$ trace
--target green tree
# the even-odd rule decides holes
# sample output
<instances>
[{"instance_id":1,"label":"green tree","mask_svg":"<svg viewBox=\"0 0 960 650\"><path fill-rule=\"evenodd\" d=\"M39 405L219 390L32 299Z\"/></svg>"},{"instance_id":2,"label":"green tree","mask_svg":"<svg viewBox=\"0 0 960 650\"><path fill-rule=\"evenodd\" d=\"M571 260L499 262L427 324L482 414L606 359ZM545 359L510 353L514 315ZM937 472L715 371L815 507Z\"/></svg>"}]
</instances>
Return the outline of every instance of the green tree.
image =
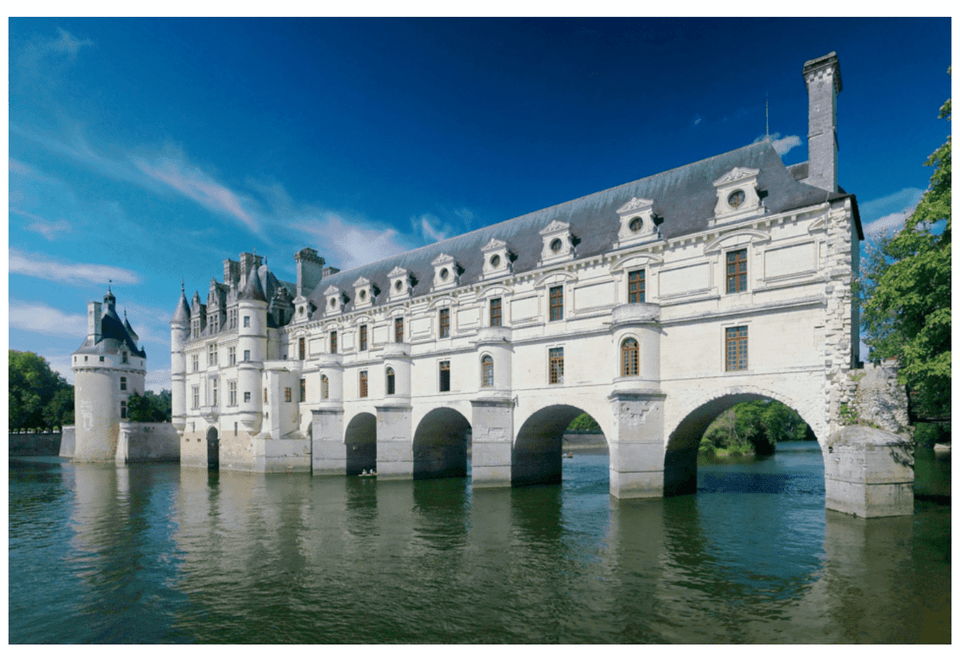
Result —
<instances>
[{"instance_id":1,"label":"green tree","mask_svg":"<svg viewBox=\"0 0 960 650\"><path fill-rule=\"evenodd\" d=\"M909 386L916 405L921 411L932 414L949 414L951 386L951 140L948 135L946 142L931 155L925 164L934 168L929 189L902 229L893 236L885 235L868 244L863 280L859 285L865 342L871 347L870 361L897 358L899 366L898 381ZM940 111L940 118L951 120L951 101L947 100Z\"/></svg>"},{"instance_id":2,"label":"green tree","mask_svg":"<svg viewBox=\"0 0 960 650\"><path fill-rule=\"evenodd\" d=\"M44 430L54 426L59 426L72 419L73 403L73 387L56 372L51 369L47 361L35 353L10 350L8 356L8 376L9 380L8 399L9 403L8 426L10 430Z\"/></svg>"},{"instance_id":3,"label":"green tree","mask_svg":"<svg viewBox=\"0 0 960 650\"><path fill-rule=\"evenodd\" d=\"M162 390L159 395L147 390L143 395L133 393L128 400L127 411L128 419L133 422L163 422L171 420L171 396L169 390Z\"/></svg>"},{"instance_id":4,"label":"green tree","mask_svg":"<svg viewBox=\"0 0 960 650\"><path fill-rule=\"evenodd\" d=\"M568 425L567 430L576 431L600 431L600 426L590 415L584 412L579 415Z\"/></svg>"},{"instance_id":5,"label":"green tree","mask_svg":"<svg viewBox=\"0 0 960 650\"><path fill-rule=\"evenodd\" d=\"M759 400L739 404L727 410L715 419L708 427L701 441L699 452L709 454L723 453L728 454L747 454L768 455L774 453L777 441L807 439L811 434L809 428L802 418L793 410L781 403L773 400Z\"/></svg>"}]
</instances>

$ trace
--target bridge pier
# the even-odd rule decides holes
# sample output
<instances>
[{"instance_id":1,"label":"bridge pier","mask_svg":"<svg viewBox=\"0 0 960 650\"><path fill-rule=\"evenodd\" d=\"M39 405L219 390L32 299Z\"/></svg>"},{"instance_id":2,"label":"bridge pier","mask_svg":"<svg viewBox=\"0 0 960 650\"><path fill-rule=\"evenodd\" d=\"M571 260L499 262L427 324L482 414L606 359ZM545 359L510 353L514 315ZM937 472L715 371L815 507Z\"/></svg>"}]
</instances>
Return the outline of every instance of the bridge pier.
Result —
<instances>
[{"instance_id":1,"label":"bridge pier","mask_svg":"<svg viewBox=\"0 0 960 650\"><path fill-rule=\"evenodd\" d=\"M376 465L378 479L413 479L414 467L411 406L376 406L377 461Z\"/></svg>"},{"instance_id":2,"label":"bridge pier","mask_svg":"<svg viewBox=\"0 0 960 650\"><path fill-rule=\"evenodd\" d=\"M664 430L663 403L665 395L658 393L636 392L615 392L610 397L614 418L614 429L608 439L610 462L609 482L611 495L619 499L648 498L662 498L664 494Z\"/></svg>"},{"instance_id":3,"label":"bridge pier","mask_svg":"<svg viewBox=\"0 0 960 650\"><path fill-rule=\"evenodd\" d=\"M312 433L312 474L317 475L344 475L347 471L347 458L346 447L344 443L344 412L342 408L312 409L313 420Z\"/></svg>"},{"instance_id":4,"label":"bridge pier","mask_svg":"<svg viewBox=\"0 0 960 650\"><path fill-rule=\"evenodd\" d=\"M474 488L487 488L510 487L512 478L512 451L514 402L510 400L491 400L472 400L472 484Z\"/></svg>"}]
</instances>

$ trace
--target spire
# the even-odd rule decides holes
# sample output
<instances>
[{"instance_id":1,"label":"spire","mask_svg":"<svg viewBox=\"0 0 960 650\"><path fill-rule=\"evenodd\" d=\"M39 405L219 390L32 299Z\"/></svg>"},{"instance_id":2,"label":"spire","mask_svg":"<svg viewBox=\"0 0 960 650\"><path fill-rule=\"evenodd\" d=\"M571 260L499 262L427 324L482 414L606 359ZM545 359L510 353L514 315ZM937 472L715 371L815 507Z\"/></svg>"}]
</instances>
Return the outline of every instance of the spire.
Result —
<instances>
[{"instance_id":1,"label":"spire","mask_svg":"<svg viewBox=\"0 0 960 650\"><path fill-rule=\"evenodd\" d=\"M133 329L128 319L126 310L124 310L124 319L123 323L126 330L134 344L138 343L139 338Z\"/></svg>"},{"instance_id":2,"label":"spire","mask_svg":"<svg viewBox=\"0 0 960 650\"><path fill-rule=\"evenodd\" d=\"M185 325L189 325L191 314L189 305L185 296L185 292L183 280L181 280L181 294L174 314L171 323L181 323Z\"/></svg>"},{"instance_id":3,"label":"spire","mask_svg":"<svg viewBox=\"0 0 960 650\"><path fill-rule=\"evenodd\" d=\"M239 296L239 300L255 300L263 302L267 302L259 276L258 270L255 266L251 270L245 287Z\"/></svg>"}]
</instances>

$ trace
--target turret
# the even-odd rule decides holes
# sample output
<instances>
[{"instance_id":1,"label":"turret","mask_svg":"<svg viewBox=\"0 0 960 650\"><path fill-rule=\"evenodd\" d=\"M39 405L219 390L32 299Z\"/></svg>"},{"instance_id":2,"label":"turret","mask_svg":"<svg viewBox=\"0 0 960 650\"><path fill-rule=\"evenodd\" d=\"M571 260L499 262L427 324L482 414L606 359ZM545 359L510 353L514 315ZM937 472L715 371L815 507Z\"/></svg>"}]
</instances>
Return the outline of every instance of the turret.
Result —
<instances>
[{"instance_id":1,"label":"turret","mask_svg":"<svg viewBox=\"0 0 960 650\"><path fill-rule=\"evenodd\" d=\"M184 350L184 344L189 333L191 314L182 284L181 289L181 295L171 322L171 381L172 419L174 426L179 434L183 433L186 420L186 388L185 384L186 362Z\"/></svg>"},{"instance_id":2,"label":"turret","mask_svg":"<svg viewBox=\"0 0 960 650\"><path fill-rule=\"evenodd\" d=\"M262 420L263 411L262 378L263 363L266 358L267 330L267 304L256 264L249 271L244 287L239 296L238 303L238 389L240 420L249 435L259 433Z\"/></svg>"}]
</instances>

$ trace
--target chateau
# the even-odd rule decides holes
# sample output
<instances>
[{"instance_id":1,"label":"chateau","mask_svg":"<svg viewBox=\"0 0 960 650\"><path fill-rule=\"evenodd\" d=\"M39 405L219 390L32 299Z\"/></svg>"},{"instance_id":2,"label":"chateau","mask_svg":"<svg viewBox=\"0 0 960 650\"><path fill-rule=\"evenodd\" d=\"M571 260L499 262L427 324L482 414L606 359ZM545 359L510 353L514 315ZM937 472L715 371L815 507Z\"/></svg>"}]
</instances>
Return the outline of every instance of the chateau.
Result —
<instances>
[{"instance_id":1,"label":"chateau","mask_svg":"<svg viewBox=\"0 0 960 650\"><path fill-rule=\"evenodd\" d=\"M826 454L828 506L853 511L851 491L872 489L831 470L829 437L839 431L838 414L856 387L848 372L858 366L858 322L850 285L858 274L858 245L863 237L855 196L838 186L836 123L837 97L842 88L838 59L834 53L806 63L802 69L809 97L809 161L787 167L767 140L347 271L329 268L313 248L296 252L296 282L278 279L257 254L223 262L223 280L212 279L204 303L197 291L189 302L183 290L171 322L173 421L180 436L182 465L245 471L353 474L375 470L380 479L466 475L469 446L474 488L559 481L561 433L574 417L585 410L600 424L610 449L610 493L619 498L652 497L696 491L696 450L707 424L724 410L743 400L776 399L796 410L814 430ZM908 497L901 486L891 499L901 506Z\"/></svg>"}]
</instances>

